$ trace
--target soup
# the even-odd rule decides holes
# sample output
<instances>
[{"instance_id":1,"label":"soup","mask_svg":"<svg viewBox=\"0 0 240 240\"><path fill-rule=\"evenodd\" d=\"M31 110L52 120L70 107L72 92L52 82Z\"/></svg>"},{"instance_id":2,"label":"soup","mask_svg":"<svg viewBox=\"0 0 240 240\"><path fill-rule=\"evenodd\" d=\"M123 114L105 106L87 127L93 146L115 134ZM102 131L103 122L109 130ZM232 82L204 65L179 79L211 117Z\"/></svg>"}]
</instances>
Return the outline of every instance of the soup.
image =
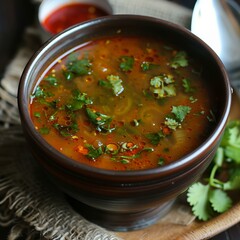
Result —
<instances>
[{"instance_id":1,"label":"soup","mask_svg":"<svg viewBox=\"0 0 240 240\"><path fill-rule=\"evenodd\" d=\"M210 100L210 91L202 75L202 64L195 59L187 52L159 39L129 36L118 36L92 40L73 49L64 55L58 57L48 68L33 90L30 106L30 114L35 127L47 142L63 154L76 161L99 168L122 171L127 170L139 170L160 167L177 160L197 148L206 138L214 127L215 118L214 111L214 99Z\"/></svg>"}]
</instances>

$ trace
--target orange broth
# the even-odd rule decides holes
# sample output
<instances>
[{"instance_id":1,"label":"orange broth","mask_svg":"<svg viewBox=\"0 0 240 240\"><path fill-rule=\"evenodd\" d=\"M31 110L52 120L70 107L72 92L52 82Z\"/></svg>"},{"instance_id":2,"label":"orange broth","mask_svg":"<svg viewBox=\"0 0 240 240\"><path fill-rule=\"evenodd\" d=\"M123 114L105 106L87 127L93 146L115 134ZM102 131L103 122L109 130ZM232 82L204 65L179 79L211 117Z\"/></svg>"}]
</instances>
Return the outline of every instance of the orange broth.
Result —
<instances>
[{"instance_id":1,"label":"orange broth","mask_svg":"<svg viewBox=\"0 0 240 240\"><path fill-rule=\"evenodd\" d=\"M201 75L201 65L186 52L157 39L134 37L123 37L119 36L100 39L92 41L73 49L71 53L60 57L46 70L47 74L42 78L34 89L30 106L30 114L35 127L48 143L67 156L79 162L99 168L115 170L139 170L159 167L177 160L197 148L206 138L214 125L213 103L210 99L210 93Z\"/></svg>"}]
</instances>

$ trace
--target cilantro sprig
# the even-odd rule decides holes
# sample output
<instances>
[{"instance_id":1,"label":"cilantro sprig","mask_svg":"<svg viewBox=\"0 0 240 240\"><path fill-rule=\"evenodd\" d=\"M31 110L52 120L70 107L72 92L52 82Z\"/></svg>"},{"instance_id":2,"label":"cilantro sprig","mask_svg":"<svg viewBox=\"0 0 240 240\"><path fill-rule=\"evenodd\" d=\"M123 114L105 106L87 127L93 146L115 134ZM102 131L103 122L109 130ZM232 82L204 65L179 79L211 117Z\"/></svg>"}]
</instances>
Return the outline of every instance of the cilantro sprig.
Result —
<instances>
[{"instance_id":1,"label":"cilantro sprig","mask_svg":"<svg viewBox=\"0 0 240 240\"><path fill-rule=\"evenodd\" d=\"M150 81L150 90L156 97L157 98L171 97L176 95L176 89L174 83L175 81L172 75L168 74L161 74L161 75L153 77Z\"/></svg>"},{"instance_id":2,"label":"cilantro sprig","mask_svg":"<svg viewBox=\"0 0 240 240\"><path fill-rule=\"evenodd\" d=\"M90 108L86 108L87 118L88 116L89 121L95 125L97 130L100 132L108 132L108 133L112 132L115 128L110 126L110 125L112 121L112 117L109 116L96 111L95 110Z\"/></svg>"},{"instance_id":3,"label":"cilantro sprig","mask_svg":"<svg viewBox=\"0 0 240 240\"><path fill-rule=\"evenodd\" d=\"M176 53L176 54L171 61L170 66L174 69L176 69L180 67L184 67L188 66L188 64L187 53L184 51L180 51Z\"/></svg>"},{"instance_id":4,"label":"cilantro sprig","mask_svg":"<svg viewBox=\"0 0 240 240\"><path fill-rule=\"evenodd\" d=\"M107 80L99 80L99 85L106 88L110 88L112 89L115 96L117 96L123 92L124 90L124 88L122 84L122 81L119 76L115 75L108 75L106 79Z\"/></svg>"},{"instance_id":5,"label":"cilantro sprig","mask_svg":"<svg viewBox=\"0 0 240 240\"><path fill-rule=\"evenodd\" d=\"M134 63L134 57L130 56L121 56L120 58L120 62L121 61L119 66L122 71L125 72L131 71L133 67Z\"/></svg>"},{"instance_id":6,"label":"cilantro sprig","mask_svg":"<svg viewBox=\"0 0 240 240\"><path fill-rule=\"evenodd\" d=\"M194 183L188 190L187 195L187 200L192 207L192 210L195 216L200 220L206 221L206 220L210 219L216 215L222 213L226 211L232 206L233 202L230 196L229 191L240 190L240 121L235 121L229 122L224 132L219 148L218 148L213 160L213 164L209 168L210 174L208 178L203 179L203 181Z\"/></svg>"},{"instance_id":7,"label":"cilantro sprig","mask_svg":"<svg viewBox=\"0 0 240 240\"><path fill-rule=\"evenodd\" d=\"M71 99L66 105L66 109L71 111L75 111L79 110L83 108L83 106L88 105L93 103L93 101L89 98L88 98L86 93L81 93L78 89L74 89L72 92Z\"/></svg>"},{"instance_id":8,"label":"cilantro sprig","mask_svg":"<svg viewBox=\"0 0 240 240\"><path fill-rule=\"evenodd\" d=\"M156 145L158 145L160 141L166 137L167 136L172 134L172 131L174 131L181 127L181 125L188 113L189 114L191 110L192 109L188 106L180 105L178 106L172 106L172 109L170 115L165 117L165 120L162 127L161 127L160 131L154 133L150 133L146 134L146 138L148 138L149 139L151 144Z\"/></svg>"},{"instance_id":9,"label":"cilantro sprig","mask_svg":"<svg viewBox=\"0 0 240 240\"><path fill-rule=\"evenodd\" d=\"M64 71L63 72L64 77L65 75L66 80L71 80L76 77L79 76L89 75L90 74L92 70L91 68L92 64L89 59L85 58L81 59L75 59L71 61L68 62L66 66L66 70Z\"/></svg>"}]
</instances>

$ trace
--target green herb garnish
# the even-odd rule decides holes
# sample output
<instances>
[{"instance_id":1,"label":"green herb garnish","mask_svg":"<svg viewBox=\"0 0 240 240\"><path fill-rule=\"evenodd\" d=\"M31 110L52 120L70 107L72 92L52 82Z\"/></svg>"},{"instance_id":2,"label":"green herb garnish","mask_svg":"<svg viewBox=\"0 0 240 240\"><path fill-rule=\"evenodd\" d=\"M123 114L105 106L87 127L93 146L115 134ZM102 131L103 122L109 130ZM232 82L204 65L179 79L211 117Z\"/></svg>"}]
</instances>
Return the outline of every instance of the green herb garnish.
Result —
<instances>
[{"instance_id":1,"label":"green herb garnish","mask_svg":"<svg viewBox=\"0 0 240 240\"><path fill-rule=\"evenodd\" d=\"M157 99L158 98L171 97L176 95L176 89L175 89L173 76L171 75L162 74L162 75L157 76L153 77L150 81L150 89L151 91Z\"/></svg>"},{"instance_id":2,"label":"green herb garnish","mask_svg":"<svg viewBox=\"0 0 240 240\"><path fill-rule=\"evenodd\" d=\"M149 62L142 62L141 67L142 71L145 71L143 72L148 71L154 68L155 67L159 67L159 65Z\"/></svg>"},{"instance_id":3,"label":"green herb garnish","mask_svg":"<svg viewBox=\"0 0 240 240\"><path fill-rule=\"evenodd\" d=\"M124 87L122 85L122 81L119 76L115 75L109 75L108 77L107 75L107 80L99 80L99 85L107 88L111 88L113 91L114 95L118 96L120 94L124 91Z\"/></svg>"},{"instance_id":4,"label":"green herb garnish","mask_svg":"<svg viewBox=\"0 0 240 240\"><path fill-rule=\"evenodd\" d=\"M192 210L195 216L199 219L205 221L215 216L220 213L227 211L232 205L232 200L230 196L228 191L239 190L240 188L240 121L231 121L227 126L224 132L219 148L218 148L212 163L209 168L210 175L208 178L204 178L202 182L198 182L193 184L188 190L187 195L187 200L192 207Z\"/></svg>"},{"instance_id":5,"label":"green herb garnish","mask_svg":"<svg viewBox=\"0 0 240 240\"><path fill-rule=\"evenodd\" d=\"M188 113L190 113L191 109L189 106L186 106L181 105L177 106L173 106L172 108L172 112L175 116L177 120L179 123L183 122L183 121Z\"/></svg>"},{"instance_id":6,"label":"green herb garnish","mask_svg":"<svg viewBox=\"0 0 240 240\"><path fill-rule=\"evenodd\" d=\"M140 156L144 151L148 152L152 152L155 150L152 148L144 148L142 149L138 152L135 154L128 156L130 155L117 155L111 158L111 160L118 162L124 163L125 164L129 163L129 161L140 157Z\"/></svg>"},{"instance_id":7,"label":"green herb garnish","mask_svg":"<svg viewBox=\"0 0 240 240\"><path fill-rule=\"evenodd\" d=\"M39 133L43 135L45 135L49 134L50 130L48 127L43 127L39 129Z\"/></svg>"},{"instance_id":8,"label":"green herb garnish","mask_svg":"<svg viewBox=\"0 0 240 240\"><path fill-rule=\"evenodd\" d=\"M116 128L111 128L110 125L112 121L112 119L111 117L101 113L89 108L86 108L86 112L90 122L94 124L95 125L97 130L101 132L102 131L107 132L111 132Z\"/></svg>"},{"instance_id":9,"label":"green herb garnish","mask_svg":"<svg viewBox=\"0 0 240 240\"><path fill-rule=\"evenodd\" d=\"M134 63L134 57L130 56L121 56L120 59L121 62L120 65L119 64L121 70L125 72L130 71L132 70Z\"/></svg>"},{"instance_id":10,"label":"green herb garnish","mask_svg":"<svg viewBox=\"0 0 240 240\"><path fill-rule=\"evenodd\" d=\"M57 86L58 84L58 79L54 76L50 75L52 76L49 76L43 79L48 82L49 82L49 84L53 86Z\"/></svg>"},{"instance_id":11,"label":"green herb garnish","mask_svg":"<svg viewBox=\"0 0 240 240\"><path fill-rule=\"evenodd\" d=\"M79 130L78 126L76 122L73 122L69 125L64 125L56 123L54 125L53 123L53 127L58 131L61 136L66 137L72 136L74 134Z\"/></svg>"},{"instance_id":12,"label":"green herb garnish","mask_svg":"<svg viewBox=\"0 0 240 240\"><path fill-rule=\"evenodd\" d=\"M93 145L87 144L85 146L88 150L88 154L87 152L86 157L88 157L90 159L94 160L103 154L103 150L101 146L97 148L96 149Z\"/></svg>"},{"instance_id":13,"label":"green herb garnish","mask_svg":"<svg viewBox=\"0 0 240 240\"><path fill-rule=\"evenodd\" d=\"M187 53L184 51L179 51L174 57L171 62L170 65L172 68L176 69L180 67L184 67L188 66Z\"/></svg>"},{"instance_id":14,"label":"green herb garnish","mask_svg":"<svg viewBox=\"0 0 240 240\"><path fill-rule=\"evenodd\" d=\"M93 101L89 98L88 98L86 93L82 93L77 89L76 89L72 91L72 98L70 102L66 105L66 108L71 111L74 111L79 110L83 108L83 106L88 105L93 103Z\"/></svg>"},{"instance_id":15,"label":"green herb garnish","mask_svg":"<svg viewBox=\"0 0 240 240\"><path fill-rule=\"evenodd\" d=\"M161 140L161 139L165 138L165 133L164 135L161 129L159 132L155 133L150 133L146 134L146 138L147 138L149 139L151 144L156 145L158 145Z\"/></svg>"},{"instance_id":16,"label":"green herb garnish","mask_svg":"<svg viewBox=\"0 0 240 240\"><path fill-rule=\"evenodd\" d=\"M39 112L35 112L34 115L34 117L39 118L41 117L41 113Z\"/></svg>"},{"instance_id":17,"label":"green herb garnish","mask_svg":"<svg viewBox=\"0 0 240 240\"><path fill-rule=\"evenodd\" d=\"M89 59L88 59L85 58L80 60L76 59L67 63L66 68L67 68L63 73L66 79L68 80L72 80L74 77L88 75L91 73L91 63Z\"/></svg>"},{"instance_id":18,"label":"green herb garnish","mask_svg":"<svg viewBox=\"0 0 240 240\"><path fill-rule=\"evenodd\" d=\"M190 93L194 92L194 89L191 85L191 83L189 79L185 78L182 80L182 85L184 89L185 94L186 93Z\"/></svg>"},{"instance_id":19,"label":"green herb garnish","mask_svg":"<svg viewBox=\"0 0 240 240\"><path fill-rule=\"evenodd\" d=\"M185 118L188 113L190 113L191 109L190 107L181 105L179 106L173 106L172 108L171 115L165 117L165 120L162 127L160 131L155 133L149 133L145 135L150 141L150 143L154 145L158 145L161 140L172 133L172 131L175 131L176 129L181 127L181 124Z\"/></svg>"}]
</instances>

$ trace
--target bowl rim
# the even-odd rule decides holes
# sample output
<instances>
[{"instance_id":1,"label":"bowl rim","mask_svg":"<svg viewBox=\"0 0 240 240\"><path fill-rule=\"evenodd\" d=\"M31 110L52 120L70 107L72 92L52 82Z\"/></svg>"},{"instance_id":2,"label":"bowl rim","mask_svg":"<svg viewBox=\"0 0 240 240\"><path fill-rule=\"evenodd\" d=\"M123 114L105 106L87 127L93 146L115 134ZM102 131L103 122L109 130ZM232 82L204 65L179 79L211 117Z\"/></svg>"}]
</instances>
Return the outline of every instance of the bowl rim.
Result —
<instances>
[{"instance_id":1,"label":"bowl rim","mask_svg":"<svg viewBox=\"0 0 240 240\"><path fill-rule=\"evenodd\" d=\"M190 162L194 162L199 154L209 148L222 133L227 122L231 106L231 94L232 92L227 73L223 64L214 51L203 41L184 27L171 22L153 17L139 15L123 14L117 14L115 15L111 15L105 16L91 20L75 25L60 33L54 36L43 44L35 53L28 62L22 74L19 85L18 92L18 104L21 121L25 123L28 126L24 130L35 139L35 140L43 150L48 151L55 155L54 159L58 165L59 164L76 173L85 172L93 174L97 176L116 176L121 178L128 177L134 177L139 176L146 177L150 175L153 177L166 176L171 172L181 172ZM90 166L76 161L68 157L61 153L49 144L36 130L29 115L28 100L29 96L26 96L26 92L28 81L26 80L30 77L32 68L41 58L41 57L48 49L59 41L81 30L97 24L104 24L107 22L122 21L123 19L131 21L146 21L154 24L158 24L175 31L186 35L204 47L211 57L216 62L223 77L226 94L226 101L223 112L219 121L212 133L205 140L201 145L189 153L177 160L161 167L148 169L128 171L120 171L103 169Z\"/></svg>"}]
</instances>

